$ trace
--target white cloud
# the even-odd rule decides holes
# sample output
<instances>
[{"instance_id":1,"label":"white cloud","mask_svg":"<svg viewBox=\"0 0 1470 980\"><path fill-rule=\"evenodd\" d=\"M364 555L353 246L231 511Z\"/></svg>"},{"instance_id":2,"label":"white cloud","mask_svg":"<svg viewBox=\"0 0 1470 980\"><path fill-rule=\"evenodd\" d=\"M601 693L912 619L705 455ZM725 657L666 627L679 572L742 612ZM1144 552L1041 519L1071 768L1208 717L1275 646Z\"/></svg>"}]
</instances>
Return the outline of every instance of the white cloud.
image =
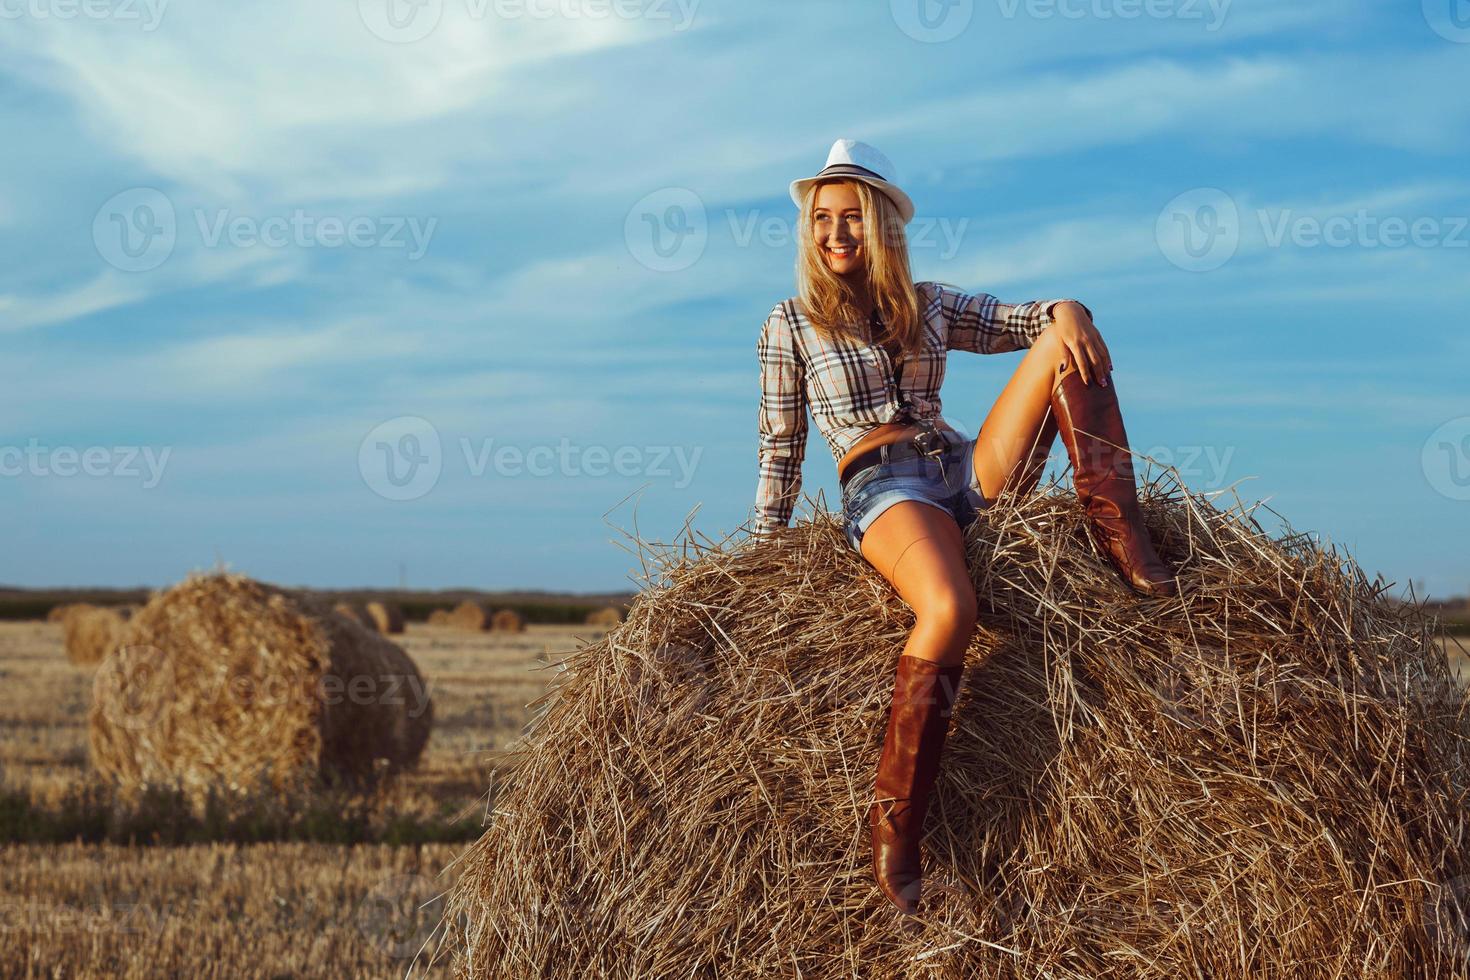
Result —
<instances>
[{"instance_id":1,"label":"white cloud","mask_svg":"<svg viewBox=\"0 0 1470 980\"><path fill-rule=\"evenodd\" d=\"M1212 295L1212 304L1329 300L1424 291L1448 300L1464 290L1454 271L1465 247L1375 247L1367 237L1363 247L1296 246L1290 237L1273 241L1282 221L1320 226L1333 219L1353 220L1366 213L1365 227L1376 227L1386 218L1439 218L1447 239L1464 211L1457 204L1470 190L1463 181L1409 181L1326 198L1317 193L1299 200L1278 196L1262 200L1252 188L1235 190L1231 196L1239 215L1239 241L1231 258L1216 276L1229 278L1231 288ZM1117 291L1181 288L1184 280L1197 288L1199 275L1169 268L1154 234L1158 210L1175 191L1170 188L1140 211L1048 220L1028 215L1012 215L993 231L967 229L962 241L981 245L964 248L956 261L962 272L943 269L931 274L916 257L915 275L997 292L1013 285L1091 282ZM1457 240L1470 242L1470 228L1461 228Z\"/></svg>"},{"instance_id":2,"label":"white cloud","mask_svg":"<svg viewBox=\"0 0 1470 980\"><path fill-rule=\"evenodd\" d=\"M1463 53L1453 44L1424 51L1335 51L1310 55L1231 55L1195 63L1164 56L1143 57L1092 71L1068 70L1064 55L1016 80L1003 79L979 88L978 94L931 98L868 119L861 131L900 149L911 173L967 163L1055 156L1101 146L1125 146L1167 135L1205 145L1228 139L1282 140L1318 136L1340 141L1441 153L1464 145L1465 123L1470 122L1470 89L1463 84ZM1434 98L1415 98L1408 93L1432 93Z\"/></svg>"},{"instance_id":3,"label":"white cloud","mask_svg":"<svg viewBox=\"0 0 1470 980\"><path fill-rule=\"evenodd\" d=\"M0 330L17 330L63 322L144 299L152 293L144 281L136 277L129 277L111 270L104 270L81 284L48 294L28 296L13 294L0 294Z\"/></svg>"},{"instance_id":4,"label":"white cloud","mask_svg":"<svg viewBox=\"0 0 1470 980\"><path fill-rule=\"evenodd\" d=\"M300 4L277 1L251 4L169 5L156 31L122 29L120 25L24 18L11 21L1 45L41 70L29 76L69 95L88 124L123 153L173 181L229 196L261 183L288 197L324 195L363 196L403 193L436 186L449 176L455 152L467 142L443 128L430 140L414 128L478 108L510 118L533 116L538 104L555 97L515 86L510 80L516 70L563 56L633 42L646 33L636 22L618 18L506 19L472 14L480 5L447 2L439 27L416 43L394 44L374 35L359 16L357 2Z\"/></svg>"},{"instance_id":5,"label":"white cloud","mask_svg":"<svg viewBox=\"0 0 1470 980\"><path fill-rule=\"evenodd\" d=\"M159 268L145 273L124 273L108 267L78 282L48 292L0 293L0 332L22 330L65 323L74 319L146 301L155 296L248 276L258 285L279 285L300 276L304 263L299 255L260 249L192 250L172 257Z\"/></svg>"}]
</instances>

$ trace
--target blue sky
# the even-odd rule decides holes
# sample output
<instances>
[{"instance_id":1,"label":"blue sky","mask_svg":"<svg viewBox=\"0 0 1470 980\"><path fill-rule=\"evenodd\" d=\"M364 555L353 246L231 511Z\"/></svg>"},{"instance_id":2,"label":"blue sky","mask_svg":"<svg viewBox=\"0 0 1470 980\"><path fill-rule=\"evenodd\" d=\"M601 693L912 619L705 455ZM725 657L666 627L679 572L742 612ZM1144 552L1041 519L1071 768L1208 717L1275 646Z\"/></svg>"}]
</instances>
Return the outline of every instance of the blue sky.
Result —
<instances>
[{"instance_id":1,"label":"blue sky","mask_svg":"<svg viewBox=\"0 0 1470 980\"><path fill-rule=\"evenodd\" d=\"M762 0L332 0L324 3L8 0L0 11L0 418L0 503L11 516L0 582L30 585L161 585L217 560L269 581L338 586L454 586L593 590L637 587L638 561L623 530L671 541L687 522L715 539L748 520L756 482L757 332L771 306L794 292L790 180L816 171L836 137L869 140L891 157L919 212L910 230L914 272L1015 301L1071 295L1087 303L1109 345L1133 447L1176 465L1196 490L1230 488L1349 551L1369 572L1443 596L1470 590L1469 231L1470 3L1146 0L987 0L780 3ZM953 353L943 394L946 419L973 434L1018 358ZM813 426L803 489L838 501L831 453Z\"/></svg>"}]
</instances>

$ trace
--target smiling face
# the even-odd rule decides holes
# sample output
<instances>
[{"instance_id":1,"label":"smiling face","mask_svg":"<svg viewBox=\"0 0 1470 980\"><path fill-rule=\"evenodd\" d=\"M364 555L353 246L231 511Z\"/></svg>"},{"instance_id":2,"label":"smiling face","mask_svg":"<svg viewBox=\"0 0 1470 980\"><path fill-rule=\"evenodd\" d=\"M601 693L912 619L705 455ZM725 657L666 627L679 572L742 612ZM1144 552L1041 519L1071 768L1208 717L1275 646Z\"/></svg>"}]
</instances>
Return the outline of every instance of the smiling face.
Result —
<instances>
[{"instance_id":1,"label":"smiling face","mask_svg":"<svg viewBox=\"0 0 1470 980\"><path fill-rule=\"evenodd\" d=\"M829 267L835 274L845 277L858 277L864 272L866 257L863 218L859 196L849 182L835 182L821 185L816 189L812 225L815 244Z\"/></svg>"}]
</instances>

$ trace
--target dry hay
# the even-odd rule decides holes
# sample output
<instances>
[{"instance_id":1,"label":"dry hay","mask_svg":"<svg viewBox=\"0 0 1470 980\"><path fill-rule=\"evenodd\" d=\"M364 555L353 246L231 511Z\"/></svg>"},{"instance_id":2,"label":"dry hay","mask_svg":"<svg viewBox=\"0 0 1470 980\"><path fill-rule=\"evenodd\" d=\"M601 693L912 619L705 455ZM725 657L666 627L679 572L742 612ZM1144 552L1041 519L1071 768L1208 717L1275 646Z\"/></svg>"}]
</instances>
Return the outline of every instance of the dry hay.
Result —
<instances>
[{"instance_id":1,"label":"dry hay","mask_svg":"<svg viewBox=\"0 0 1470 980\"><path fill-rule=\"evenodd\" d=\"M91 756L97 771L125 788L175 781L197 794L210 787L242 792L263 779L278 787L331 775L356 784L416 764L427 740L433 715L428 691L414 663L400 647L313 598L233 574L195 575L154 598L127 624L122 645L97 671L90 717Z\"/></svg>"},{"instance_id":2,"label":"dry hay","mask_svg":"<svg viewBox=\"0 0 1470 980\"><path fill-rule=\"evenodd\" d=\"M502 608L493 613L490 623L490 629L495 631L522 632L526 629L526 620L518 611L508 608Z\"/></svg>"},{"instance_id":3,"label":"dry hay","mask_svg":"<svg viewBox=\"0 0 1470 980\"><path fill-rule=\"evenodd\" d=\"M83 603L61 603L53 606L49 609L45 620L50 623L62 623L70 610L89 606L91 604Z\"/></svg>"},{"instance_id":4,"label":"dry hay","mask_svg":"<svg viewBox=\"0 0 1470 980\"><path fill-rule=\"evenodd\" d=\"M365 607L365 611L372 621L375 628L380 632L387 634L404 632L405 624L403 613L397 605L381 601L369 601Z\"/></svg>"},{"instance_id":5,"label":"dry hay","mask_svg":"<svg viewBox=\"0 0 1470 980\"><path fill-rule=\"evenodd\" d=\"M1182 571L1183 600L1136 599L1085 542L1076 495L1052 481L1029 497L992 506L966 533L981 614L929 818L922 916L906 921L873 883L865 819L901 647L915 620L884 580L842 541L839 520L821 508L773 541L679 542L644 558L648 583L623 624L564 660L522 741L506 756L486 833L466 854L439 935L459 977L684 977L1329 978L1467 976L1450 961L1465 954L1467 731L1464 694L1452 684L1420 605L1396 603L1352 561L1289 529L1273 536L1239 503L1220 511L1210 498L1155 478L1139 490L1159 552Z\"/></svg>"},{"instance_id":6,"label":"dry hay","mask_svg":"<svg viewBox=\"0 0 1470 980\"><path fill-rule=\"evenodd\" d=\"M615 626L623 622L623 613L618 607L608 606L593 611L588 614L585 621L586 625L605 626Z\"/></svg>"},{"instance_id":7,"label":"dry hay","mask_svg":"<svg viewBox=\"0 0 1470 980\"><path fill-rule=\"evenodd\" d=\"M119 644L127 620L117 609L86 604L70 604L61 622L66 655L70 663L79 666L95 666Z\"/></svg>"},{"instance_id":8,"label":"dry hay","mask_svg":"<svg viewBox=\"0 0 1470 980\"><path fill-rule=\"evenodd\" d=\"M447 624L456 628L479 631L491 629L491 612L481 603L471 600L464 600L450 612Z\"/></svg>"},{"instance_id":9,"label":"dry hay","mask_svg":"<svg viewBox=\"0 0 1470 980\"><path fill-rule=\"evenodd\" d=\"M431 626L454 626L454 621L453 614L450 610L442 609L434 609L428 614L426 622Z\"/></svg>"},{"instance_id":10,"label":"dry hay","mask_svg":"<svg viewBox=\"0 0 1470 980\"><path fill-rule=\"evenodd\" d=\"M354 621L368 629L381 632L375 619L369 612L364 604L357 602L341 601L334 604L333 611Z\"/></svg>"}]
</instances>

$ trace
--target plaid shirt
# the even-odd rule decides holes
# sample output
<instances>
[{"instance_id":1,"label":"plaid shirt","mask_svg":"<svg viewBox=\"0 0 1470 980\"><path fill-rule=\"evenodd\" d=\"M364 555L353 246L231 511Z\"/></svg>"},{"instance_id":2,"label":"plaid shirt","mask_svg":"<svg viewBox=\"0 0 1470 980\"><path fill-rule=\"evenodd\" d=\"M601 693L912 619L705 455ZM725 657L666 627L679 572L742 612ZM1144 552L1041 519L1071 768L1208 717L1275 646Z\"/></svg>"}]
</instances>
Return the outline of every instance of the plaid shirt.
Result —
<instances>
[{"instance_id":1,"label":"plaid shirt","mask_svg":"<svg viewBox=\"0 0 1470 980\"><path fill-rule=\"evenodd\" d=\"M1052 307L1064 299L1007 304L986 293L967 293L938 282L916 282L925 334L923 349L905 363L901 394L893 386L893 364L882 344L822 339L790 298L774 307L762 326L757 346L760 375L758 476L754 532L758 539L789 523L801 486L801 471L808 431L808 408L837 463L867 431L900 415L902 401L907 401L910 417L931 419L941 416L940 392L949 349L989 354L1027 349L1052 322Z\"/></svg>"}]
</instances>

